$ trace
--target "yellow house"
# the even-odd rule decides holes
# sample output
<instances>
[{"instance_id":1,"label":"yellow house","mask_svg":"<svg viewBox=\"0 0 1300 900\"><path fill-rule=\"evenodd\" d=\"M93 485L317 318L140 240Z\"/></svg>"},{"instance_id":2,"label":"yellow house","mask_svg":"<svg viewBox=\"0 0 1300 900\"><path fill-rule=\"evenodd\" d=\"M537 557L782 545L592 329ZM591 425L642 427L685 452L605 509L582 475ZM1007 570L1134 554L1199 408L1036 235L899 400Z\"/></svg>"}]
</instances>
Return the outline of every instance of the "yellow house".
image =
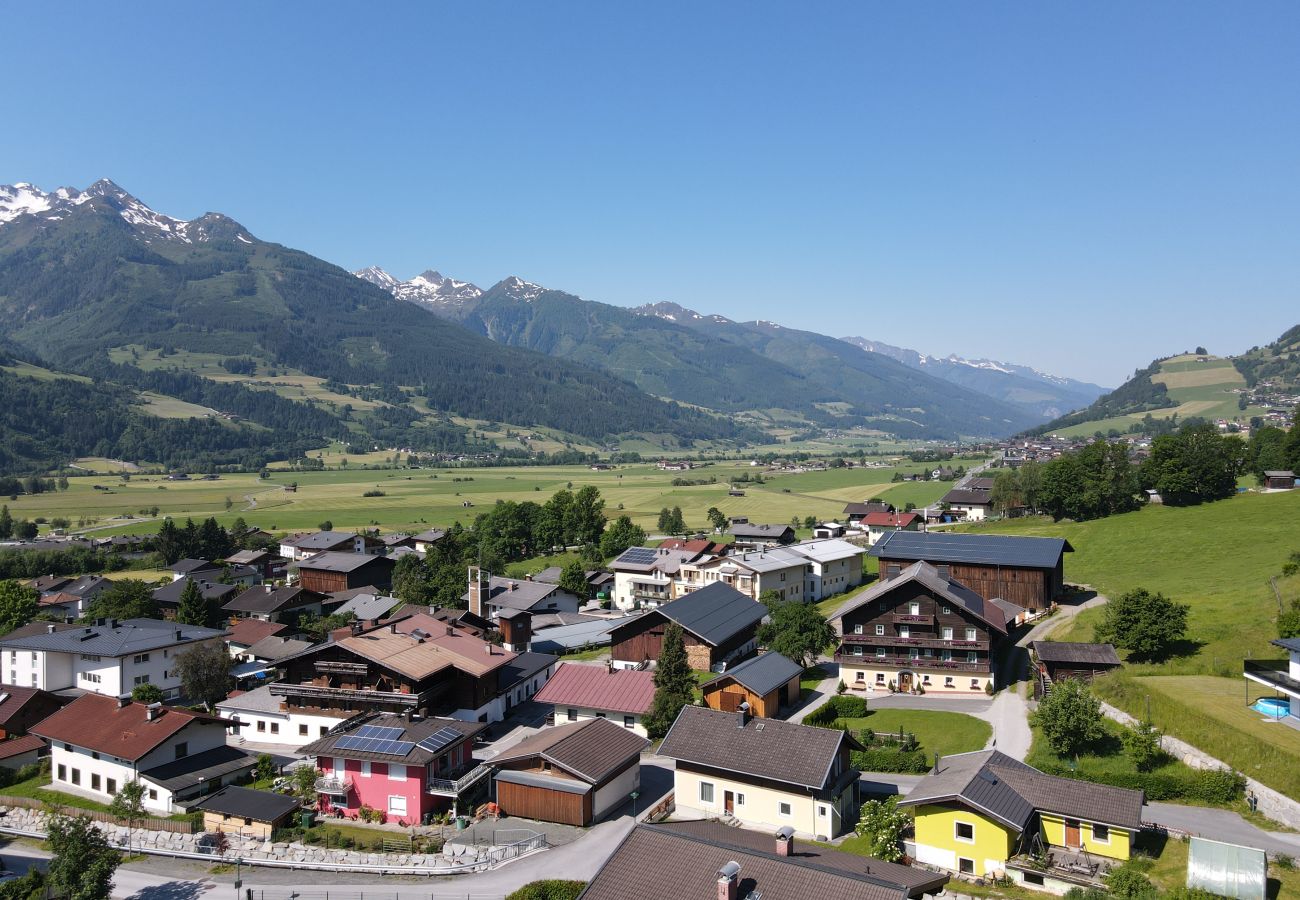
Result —
<instances>
[{"instance_id":1,"label":"yellow house","mask_svg":"<svg viewBox=\"0 0 1300 900\"><path fill-rule=\"evenodd\" d=\"M932 772L899 804L915 809L915 857L918 861L974 877L1005 875L1027 886L1062 894L1071 887L1099 884L1110 867L1129 858L1134 838L1140 830L1143 792L1051 776L996 751L989 750L943 757Z\"/></svg>"},{"instance_id":2,"label":"yellow house","mask_svg":"<svg viewBox=\"0 0 1300 900\"><path fill-rule=\"evenodd\" d=\"M787 825L799 836L831 840L849 830L856 821L860 805L857 788L859 773L850 766L850 751L862 746L844 731L748 716L743 709L732 713L692 706L684 707L659 748L659 755L675 760L674 801L678 810L772 832Z\"/></svg>"}]
</instances>

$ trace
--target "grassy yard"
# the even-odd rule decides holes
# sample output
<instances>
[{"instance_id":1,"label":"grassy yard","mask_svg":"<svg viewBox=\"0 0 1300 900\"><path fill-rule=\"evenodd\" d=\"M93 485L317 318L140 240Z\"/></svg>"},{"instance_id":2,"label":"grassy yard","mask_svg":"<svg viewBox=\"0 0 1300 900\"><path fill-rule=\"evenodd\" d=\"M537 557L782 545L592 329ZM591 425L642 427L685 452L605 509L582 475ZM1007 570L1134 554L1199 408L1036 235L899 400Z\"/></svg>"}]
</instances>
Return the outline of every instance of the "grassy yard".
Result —
<instances>
[{"instance_id":1,"label":"grassy yard","mask_svg":"<svg viewBox=\"0 0 1300 900\"><path fill-rule=\"evenodd\" d=\"M870 711L866 717L841 720L851 732L869 728L874 731L896 733L901 729L915 734L922 749L928 754L947 755L983 749L987 745L992 733L989 723L968 715L946 711L885 708Z\"/></svg>"},{"instance_id":2,"label":"grassy yard","mask_svg":"<svg viewBox=\"0 0 1300 900\"><path fill-rule=\"evenodd\" d=\"M29 779L15 783L0 789L0 795L23 797L74 808L100 812L109 812L108 805L83 797L48 788L50 781L50 774L46 772ZM176 821L186 821L189 817L184 814L176 814L166 817Z\"/></svg>"}]
</instances>

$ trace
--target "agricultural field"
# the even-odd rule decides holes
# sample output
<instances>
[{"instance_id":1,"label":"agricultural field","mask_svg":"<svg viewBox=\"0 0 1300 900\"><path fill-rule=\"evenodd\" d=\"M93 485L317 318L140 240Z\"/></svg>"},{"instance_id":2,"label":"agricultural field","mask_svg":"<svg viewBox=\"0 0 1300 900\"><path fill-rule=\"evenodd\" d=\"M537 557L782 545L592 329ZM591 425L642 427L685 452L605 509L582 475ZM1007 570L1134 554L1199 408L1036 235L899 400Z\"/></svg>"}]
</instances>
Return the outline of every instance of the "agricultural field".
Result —
<instances>
[{"instance_id":1,"label":"agricultural field","mask_svg":"<svg viewBox=\"0 0 1300 900\"><path fill-rule=\"evenodd\" d=\"M951 485L945 482L889 483L895 472L925 472L929 465L906 462L897 467L842 469L796 474L764 474L765 484L744 483L745 497L728 497L730 479L763 472L745 462L722 462L679 473L661 471L650 465L629 465L596 472L585 466L454 469L358 468L356 464L367 457L349 457L349 467L319 471L273 471L266 480L253 473L225 474L214 480L171 481L159 475L133 475L127 481L109 474L70 478L67 492L22 496L7 502L14 518L65 517L103 534L156 531L157 517L214 517L227 526L240 516L249 524L274 532L313 529L326 520L343 530L368 527L399 531L468 522L498 500L543 501L557 490L590 484L600 488L609 517L626 514L653 534L661 508L680 506L690 528L707 529L706 510L715 505L727 516L745 516L756 522L788 522L794 517L839 518L846 502L880 496L903 505L902 488L911 502L935 502ZM717 483L673 486L673 479L705 480L715 477ZM383 491L383 496L363 497L367 491Z\"/></svg>"},{"instance_id":2,"label":"agricultural field","mask_svg":"<svg viewBox=\"0 0 1300 900\"><path fill-rule=\"evenodd\" d=\"M1213 420L1221 418L1247 422L1251 416L1262 414L1266 409L1253 406L1243 410L1238 407L1238 391L1246 388L1245 379L1228 358L1182 355L1163 361L1158 374L1151 376L1152 381L1165 384L1169 396L1178 406L1149 411L1152 418L1165 419L1177 415L1181 420L1195 416ZM1084 437L1093 435L1098 430L1105 432L1113 428L1123 431L1142 420L1147 413L1143 412L1082 423L1054 432L1064 437Z\"/></svg>"},{"instance_id":3,"label":"agricultural field","mask_svg":"<svg viewBox=\"0 0 1300 900\"><path fill-rule=\"evenodd\" d=\"M1275 659L1281 652L1273 646L1279 605L1270 582L1293 551L1300 550L1300 492L1266 494L1250 492L1220 502L1185 508L1153 506L1132 513L1084 523L1053 523L1044 519L1006 521L981 527L979 531L1065 537L1076 550L1065 558L1066 579L1087 584L1111 598L1138 586L1156 590L1190 606L1188 644L1183 653L1161 663L1128 664L1121 674L1097 680L1096 689L1103 698L1140 718L1146 712L1148 696L1153 719L1163 731L1182 738L1282 790L1300 795L1300 733L1264 721L1245 708L1251 699L1241 674L1244 658ZM1101 610L1087 610L1051 637L1060 640L1091 641ZM1279 584L1285 598L1293 588L1289 579Z\"/></svg>"}]
</instances>

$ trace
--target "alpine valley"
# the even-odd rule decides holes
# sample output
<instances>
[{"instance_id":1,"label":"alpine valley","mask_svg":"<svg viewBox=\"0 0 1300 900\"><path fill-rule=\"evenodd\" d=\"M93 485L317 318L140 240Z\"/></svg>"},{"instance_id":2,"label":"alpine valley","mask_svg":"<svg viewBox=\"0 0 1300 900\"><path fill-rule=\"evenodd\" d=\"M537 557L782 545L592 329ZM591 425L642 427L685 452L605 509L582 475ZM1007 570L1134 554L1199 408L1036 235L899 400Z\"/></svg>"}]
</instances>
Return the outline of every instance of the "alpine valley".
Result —
<instances>
[{"instance_id":1,"label":"alpine valley","mask_svg":"<svg viewBox=\"0 0 1300 900\"><path fill-rule=\"evenodd\" d=\"M770 442L773 429L872 429L906 438L996 437L1018 432L1095 399L1096 386L1031 378L1009 367L969 381L830 337L764 322L739 323L661 303L633 310L585 300L512 277L485 290L431 271L404 282L375 267L354 274L298 250L261 240L233 219L214 212L186 222L157 212L109 180L84 189L0 186L0 448L0 473L43 471L84 455L189 468L255 467L272 460L295 458L330 443L478 455L537 456L517 432L544 434L553 448L637 447L649 451L735 447ZM507 447L483 434L495 424L517 438Z\"/></svg>"}]
</instances>

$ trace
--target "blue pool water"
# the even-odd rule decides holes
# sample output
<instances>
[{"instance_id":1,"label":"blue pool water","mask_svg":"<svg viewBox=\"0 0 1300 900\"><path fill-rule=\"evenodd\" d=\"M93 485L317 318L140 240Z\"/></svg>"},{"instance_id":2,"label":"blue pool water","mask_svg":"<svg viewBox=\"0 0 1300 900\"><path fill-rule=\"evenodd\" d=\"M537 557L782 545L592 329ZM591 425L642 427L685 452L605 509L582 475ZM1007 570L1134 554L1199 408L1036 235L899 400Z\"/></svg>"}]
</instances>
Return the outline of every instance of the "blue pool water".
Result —
<instances>
[{"instance_id":1,"label":"blue pool water","mask_svg":"<svg viewBox=\"0 0 1300 900\"><path fill-rule=\"evenodd\" d=\"M1249 707L1258 712L1278 718L1289 714L1289 704L1287 700L1275 698L1261 698Z\"/></svg>"}]
</instances>

